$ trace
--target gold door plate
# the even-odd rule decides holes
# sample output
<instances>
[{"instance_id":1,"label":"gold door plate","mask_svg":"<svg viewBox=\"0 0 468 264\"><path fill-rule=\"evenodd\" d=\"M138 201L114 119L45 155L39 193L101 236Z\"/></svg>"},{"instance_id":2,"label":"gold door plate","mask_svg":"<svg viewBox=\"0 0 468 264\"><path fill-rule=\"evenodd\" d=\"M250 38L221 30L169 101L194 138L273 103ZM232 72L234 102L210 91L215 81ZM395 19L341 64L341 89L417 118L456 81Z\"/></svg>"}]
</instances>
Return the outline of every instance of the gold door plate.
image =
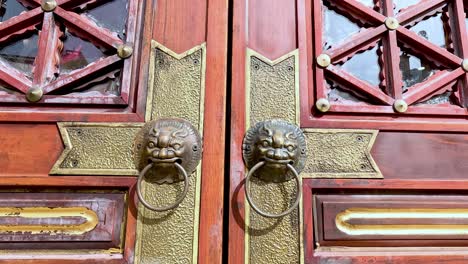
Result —
<instances>
[{"instance_id":1,"label":"gold door plate","mask_svg":"<svg viewBox=\"0 0 468 264\"><path fill-rule=\"evenodd\" d=\"M305 129L304 132L306 138L308 149L308 158L302 176L304 178L384 178L373 158L370 152L377 136L378 130L329 129Z\"/></svg>"}]
</instances>

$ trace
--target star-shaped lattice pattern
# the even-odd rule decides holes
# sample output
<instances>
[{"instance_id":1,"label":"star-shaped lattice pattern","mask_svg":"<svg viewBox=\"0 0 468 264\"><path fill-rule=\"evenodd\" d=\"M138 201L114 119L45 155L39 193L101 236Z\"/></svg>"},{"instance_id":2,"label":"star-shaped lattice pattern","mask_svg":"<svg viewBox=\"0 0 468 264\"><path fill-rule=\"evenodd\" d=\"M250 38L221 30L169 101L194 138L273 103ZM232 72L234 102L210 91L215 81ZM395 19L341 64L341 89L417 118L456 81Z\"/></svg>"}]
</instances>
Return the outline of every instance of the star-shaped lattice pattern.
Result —
<instances>
[{"instance_id":1,"label":"star-shaped lattice pattern","mask_svg":"<svg viewBox=\"0 0 468 264\"><path fill-rule=\"evenodd\" d=\"M443 93L449 90L453 91L457 107L451 107L449 111L432 108L431 113L451 114L466 114L466 106L468 102L468 61L463 60L468 58L468 40L465 22L465 7L468 6L463 0L422 0L398 11L394 10L397 0L377 0L373 1L347 0L323 0L323 5L329 7L365 28L345 40L327 50L316 43L322 43L322 37L319 33L315 35L318 76L316 95L318 99L327 98L326 79L370 100L373 104L372 108L338 105L331 102L331 111L342 111L365 112L379 111L383 113L407 109L397 109L400 103L409 106L409 112L417 113L421 103L435 95ZM379 45L379 57L381 85L377 87L354 76L341 67L345 63L358 54L372 49ZM407 52L426 60L438 70L422 82L415 84L409 89L403 88L402 75L400 68L400 52ZM411 27L442 12L449 44L444 48L433 43L423 36L412 31ZM316 14L314 18L316 24L324 25L323 17ZM361 67L367 67L364 63Z\"/></svg>"},{"instance_id":2,"label":"star-shaped lattice pattern","mask_svg":"<svg viewBox=\"0 0 468 264\"><path fill-rule=\"evenodd\" d=\"M68 89L79 86L93 78L114 74L117 68L123 67L123 60L131 54L131 39L121 40L117 34L98 25L87 16L78 14L87 6L99 4L97 0L46 0L42 2L38 0L20 0L22 5L28 7L27 11L0 23L0 44L9 42L31 32L38 32L38 52L35 59L31 77L5 63L0 63L0 80L9 87L24 95L20 96L14 94L0 95L0 101L9 102L28 102L27 98L31 93L42 94L45 98L49 95L66 97ZM63 47L62 37L66 33L71 33L73 36L91 43L105 53L104 57L80 69L72 71L68 74L59 74L61 54ZM120 96L88 96L84 101L91 103L126 104L125 100ZM80 99L73 101L80 103ZM130 9L134 8L132 3Z\"/></svg>"}]
</instances>

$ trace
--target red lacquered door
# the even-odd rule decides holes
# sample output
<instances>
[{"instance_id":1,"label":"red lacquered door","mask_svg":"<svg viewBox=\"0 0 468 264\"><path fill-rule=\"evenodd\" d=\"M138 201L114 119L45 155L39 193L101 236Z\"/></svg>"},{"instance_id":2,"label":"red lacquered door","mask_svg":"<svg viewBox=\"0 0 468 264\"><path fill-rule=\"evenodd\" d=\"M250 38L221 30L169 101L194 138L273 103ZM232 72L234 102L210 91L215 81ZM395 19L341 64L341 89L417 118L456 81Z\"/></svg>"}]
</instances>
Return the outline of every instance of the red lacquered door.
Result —
<instances>
[{"instance_id":1,"label":"red lacquered door","mask_svg":"<svg viewBox=\"0 0 468 264\"><path fill-rule=\"evenodd\" d=\"M436 1L362 0L284 0L273 3L269 1L234 1L232 78L229 259L231 263L466 263L468 210L466 187L468 114L467 107L467 63L468 35L465 23L468 4L461 0ZM266 177L260 170L277 166L285 160L299 173L300 183L295 183L285 164L279 176ZM279 119L300 128L303 134L280 125ZM289 215L277 217L295 204L298 191L300 200ZM304 160L297 163L296 156L301 156Z\"/></svg>"},{"instance_id":2,"label":"red lacquered door","mask_svg":"<svg viewBox=\"0 0 468 264\"><path fill-rule=\"evenodd\" d=\"M216 1L156 1L134 0L87 1L77 0L5 0L0 2L0 201L0 263L221 263L222 216L224 165L224 138L227 50L227 3Z\"/></svg>"}]
</instances>

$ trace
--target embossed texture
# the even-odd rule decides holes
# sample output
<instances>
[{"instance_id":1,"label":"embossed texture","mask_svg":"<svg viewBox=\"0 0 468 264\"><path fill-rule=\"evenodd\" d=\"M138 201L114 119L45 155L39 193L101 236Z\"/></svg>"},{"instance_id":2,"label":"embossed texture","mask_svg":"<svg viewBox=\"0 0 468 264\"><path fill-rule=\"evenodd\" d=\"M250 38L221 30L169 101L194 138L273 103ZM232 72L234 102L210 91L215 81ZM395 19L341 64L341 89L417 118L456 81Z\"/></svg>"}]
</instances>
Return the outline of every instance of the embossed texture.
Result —
<instances>
[{"instance_id":1,"label":"embossed texture","mask_svg":"<svg viewBox=\"0 0 468 264\"><path fill-rule=\"evenodd\" d=\"M150 71L151 76L149 85L152 92L148 97L148 104L151 108L148 114L150 120L163 117L174 117L174 113L177 113L177 117L182 118L196 125L199 119L199 114L201 110L200 101L203 92L201 88L204 87L204 57L204 45L195 48L181 55L172 54L166 49L160 45L156 45L153 50L152 61L152 66L154 66L154 70Z\"/></svg>"},{"instance_id":2,"label":"embossed texture","mask_svg":"<svg viewBox=\"0 0 468 264\"><path fill-rule=\"evenodd\" d=\"M133 160L132 149L133 139L143 124L129 123L81 123L65 122L58 124L62 139L65 145L65 149L51 170L50 174L95 175L136 175L137 173Z\"/></svg>"},{"instance_id":3,"label":"embossed texture","mask_svg":"<svg viewBox=\"0 0 468 264\"><path fill-rule=\"evenodd\" d=\"M150 69L148 104L152 107L147 109L147 119L155 119L165 117L182 118L188 121L203 134L203 119L205 60L205 43L182 54L176 54L153 40ZM151 211L140 205L138 211L138 235L136 245L136 263L146 264L167 263L196 263L198 240L199 193L200 185L200 164L197 170L190 177L190 184L188 194L179 207L169 211L160 213ZM143 195L148 202L156 206L161 206L170 204L177 199L183 189L183 182L172 184L157 184L153 182L151 177L146 177L143 183Z\"/></svg>"},{"instance_id":4,"label":"embossed texture","mask_svg":"<svg viewBox=\"0 0 468 264\"><path fill-rule=\"evenodd\" d=\"M298 89L297 82L297 50L273 62L249 49L247 59L248 63L247 72L249 79L247 83L248 94L247 109L249 123L247 127L261 121L277 118L298 125L298 114L297 93ZM249 209L247 201L246 206L247 243L246 253L248 262L253 264L292 263L300 263L299 220L299 210L297 209L285 217L277 219L266 218ZM293 181L281 183L269 183L254 178L251 183L252 200L263 210L274 213L278 213L285 210L293 201L297 187Z\"/></svg>"},{"instance_id":5,"label":"embossed texture","mask_svg":"<svg viewBox=\"0 0 468 264\"><path fill-rule=\"evenodd\" d=\"M304 133L305 134L308 148L308 157L302 177L327 178L382 178L382 175L376 164L372 158L370 152L378 132L370 130L356 130L310 129L306 129Z\"/></svg>"},{"instance_id":6,"label":"embossed texture","mask_svg":"<svg viewBox=\"0 0 468 264\"><path fill-rule=\"evenodd\" d=\"M251 113L250 117L250 124L254 124L260 121L276 118L279 118L292 123L297 123L296 109L295 104L297 100L296 88L296 65L295 56L291 56L273 65L271 63L261 60L259 56L253 54L250 58L250 71L247 76L250 76L250 106Z\"/></svg>"}]
</instances>

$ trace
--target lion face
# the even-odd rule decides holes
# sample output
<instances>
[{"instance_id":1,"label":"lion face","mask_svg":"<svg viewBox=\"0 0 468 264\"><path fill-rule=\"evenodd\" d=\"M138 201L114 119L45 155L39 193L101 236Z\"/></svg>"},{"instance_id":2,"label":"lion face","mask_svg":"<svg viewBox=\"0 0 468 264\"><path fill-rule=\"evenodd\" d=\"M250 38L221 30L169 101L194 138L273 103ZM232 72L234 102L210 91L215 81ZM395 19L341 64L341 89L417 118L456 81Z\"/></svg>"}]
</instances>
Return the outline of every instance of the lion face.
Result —
<instances>
[{"instance_id":1,"label":"lion face","mask_svg":"<svg viewBox=\"0 0 468 264\"><path fill-rule=\"evenodd\" d=\"M280 181L291 178L291 173L287 168L287 164L291 165L299 171L303 169L306 156L306 146L304 136L302 132L297 126L281 120L267 120L269 121L259 122L249 129L244 139L243 146L243 154L247 167L251 168L259 162L264 161L265 165L255 174L261 178L273 181Z\"/></svg>"},{"instance_id":2,"label":"lion face","mask_svg":"<svg viewBox=\"0 0 468 264\"><path fill-rule=\"evenodd\" d=\"M146 148L146 154L148 157L148 159L155 163L169 163L180 162L184 154L187 149L185 138L187 137L189 132L185 129L179 129L172 127L168 127L163 129L154 127L150 133L148 141Z\"/></svg>"},{"instance_id":3,"label":"lion face","mask_svg":"<svg viewBox=\"0 0 468 264\"><path fill-rule=\"evenodd\" d=\"M202 147L201 138L198 132L189 122L182 119L175 119L164 118L148 122L140 131L137 136L134 146L134 156L138 169L141 170L150 163L153 163L153 169L148 173L147 180L153 180L157 183L169 183L179 181L183 179L176 167L174 163L179 163L186 171L189 175L194 172L201 159L202 151Z\"/></svg>"}]
</instances>

